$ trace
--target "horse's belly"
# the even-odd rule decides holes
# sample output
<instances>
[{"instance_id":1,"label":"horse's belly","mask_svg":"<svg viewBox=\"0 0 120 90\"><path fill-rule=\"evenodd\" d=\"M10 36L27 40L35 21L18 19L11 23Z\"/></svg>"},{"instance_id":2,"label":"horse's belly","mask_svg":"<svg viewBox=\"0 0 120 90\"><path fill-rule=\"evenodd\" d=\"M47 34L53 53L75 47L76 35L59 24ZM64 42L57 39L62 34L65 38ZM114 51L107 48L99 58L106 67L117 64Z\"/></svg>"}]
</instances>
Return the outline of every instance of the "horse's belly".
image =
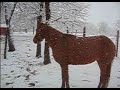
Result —
<instances>
[{"instance_id":1,"label":"horse's belly","mask_svg":"<svg viewBox=\"0 0 120 90\"><path fill-rule=\"evenodd\" d=\"M93 54L86 55L82 55L78 54L79 55L73 55L69 56L69 64L75 65L84 64L88 64L93 62L98 59L98 56L97 56Z\"/></svg>"}]
</instances>

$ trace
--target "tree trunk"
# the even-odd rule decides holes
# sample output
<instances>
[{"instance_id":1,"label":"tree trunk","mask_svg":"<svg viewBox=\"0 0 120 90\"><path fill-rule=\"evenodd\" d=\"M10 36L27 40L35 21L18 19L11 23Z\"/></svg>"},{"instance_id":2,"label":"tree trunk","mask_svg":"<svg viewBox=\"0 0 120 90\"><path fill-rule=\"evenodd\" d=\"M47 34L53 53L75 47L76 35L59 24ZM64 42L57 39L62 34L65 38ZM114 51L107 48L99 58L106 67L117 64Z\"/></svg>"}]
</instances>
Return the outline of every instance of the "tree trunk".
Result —
<instances>
[{"instance_id":1,"label":"tree trunk","mask_svg":"<svg viewBox=\"0 0 120 90\"><path fill-rule=\"evenodd\" d=\"M36 55L37 58L40 58L41 56L41 42L37 44ZM37 19L37 29L35 30L39 30L39 22L40 24L42 20L42 16L38 16Z\"/></svg>"},{"instance_id":2,"label":"tree trunk","mask_svg":"<svg viewBox=\"0 0 120 90\"><path fill-rule=\"evenodd\" d=\"M10 26L8 29L8 42L9 50L7 51L11 52L15 51L15 48L11 37L10 30Z\"/></svg>"},{"instance_id":3,"label":"tree trunk","mask_svg":"<svg viewBox=\"0 0 120 90\"><path fill-rule=\"evenodd\" d=\"M37 44L36 57L39 58L41 57L41 43L39 43Z\"/></svg>"},{"instance_id":4,"label":"tree trunk","mask_svg":"<svg viewBox=\"0 0 120 90\"><path fill-rule=\"evenodd\" d=\"M6 19L7 22L6 23L8 27L8 34L7 32L8 36L8 42L9 50L7 51L11 52L15 51L15 48L11 37L11 33L10 30L11 32L10 27L10 22L14 12L15 8L17 4L17 2L15 2L14 5L13 9L11 11L10 17L7 21ZM7 16L7 11L5 13Z\"/></svg>"},{"instance_id":5,"label":"tree trunk","mask_svg":"<svg viewBox=\"0 0 120 90\"><path fill-rule=\"evenodd\" d=\"M6 30L5 40L4 53L4 59L6 59L7 55L7 45L8 33L8 26ZM5 16L6 26L8 22L7 13L6 15L7 10L6 9L6 5L5 8Z\"/></svg>"},{"instance_id":6,"label":"tree trunk","mask_svg":"<svg viewBox=\"0 0 120 90\"><path fill-rule=\"evenodd\" d=\"M6 33L5 37L5 41L4 52L4 59L6 59L7 55L7 45L8 33L8 27Z\"/></svg>"},{"instance_id":7,"label":"tree trunk","mask_svg":"<svg viewBox=\"0 0 120 90\"><path fill-rule=\"evenodd\" d=\"M48 43L45 39L45 43L44 56L44 63L45 65L51 63L50 61L49 48Z\"/></svg>"},{"instance_id":8,"label":"tree trunk","mask_svg":"<svg viewBox=\"0 0 120 90\"><path fill-rule=\"evenodd\" d=\"M50 61L49 48L48 43L45 39L45 43L44 56L44 63L45 65L51 63ZM50 18L50 11L49 2L45 2L45 8L46 16L46 20L47 22Z\"/></svg>"}]
</instances>

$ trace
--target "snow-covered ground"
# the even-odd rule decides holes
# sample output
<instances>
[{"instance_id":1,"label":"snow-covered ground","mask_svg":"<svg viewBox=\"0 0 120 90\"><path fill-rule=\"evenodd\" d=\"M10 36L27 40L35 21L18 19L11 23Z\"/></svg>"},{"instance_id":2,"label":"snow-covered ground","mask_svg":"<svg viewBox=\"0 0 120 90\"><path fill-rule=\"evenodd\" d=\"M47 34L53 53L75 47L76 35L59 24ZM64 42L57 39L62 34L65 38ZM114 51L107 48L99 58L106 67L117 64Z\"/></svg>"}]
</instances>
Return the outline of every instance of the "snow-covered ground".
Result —
<instances>
[{"instance_id":1,"label":"snow-covered ground","mask_svg":"<svg viewBox=\"0 0 120 90\"><path fill-rule=\"evenodd\" d=\"M16 50L17 51L11 52L7 52L7 59L3 59L4 40L2 38L1 47L1 87L4 88L60 88L61 86L61 69L59 64L55 62L54 58L52 56L52 52L50 48L50 53L51 63L47 65L43 65L43 49L45 48L42 48L42 57L38 59L38 58L35 57L36 49L36 44L33 43L33 39L34 35L31 33L26 33L28 34L22 33L13 33L13 38ZM98 68L97 62L93 62L93 63L85 65L69 65L69 74L70 80L69 78L71 88L95 88L98 86L100 73L99 70L99 66ZM119 49L118 57L115 57L112 67L111 76L108 88L120 88L120 48ZM116 38L112 37L113 42L115 43ZM44 47L44 40L42 43L42 47ZM120 43L119 42L119 47L120 47Z\"/></svg>"}]
</instances>

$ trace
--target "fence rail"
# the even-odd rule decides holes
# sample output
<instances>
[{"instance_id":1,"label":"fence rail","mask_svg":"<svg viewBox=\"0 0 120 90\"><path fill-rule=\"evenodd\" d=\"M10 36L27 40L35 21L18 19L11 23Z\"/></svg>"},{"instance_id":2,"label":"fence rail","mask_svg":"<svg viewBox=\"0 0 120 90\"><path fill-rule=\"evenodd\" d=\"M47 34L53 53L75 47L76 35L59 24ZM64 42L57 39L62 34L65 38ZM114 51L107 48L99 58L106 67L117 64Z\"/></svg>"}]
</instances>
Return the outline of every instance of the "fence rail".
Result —
<instances>
[{"instance_id":1,"label":"fence rail","mask_svg":"<svg viewBox=\"0 0 120 90\"><path fill-rule=\"evenodd\" d=\"M82 33L83 37L87 36L86 35L86 28L84 26L83 31L84 32L78 32L76 29L76 32L71 32L70 33L67 29L67 33L69 33L73 34L74 33L76 36L76 34L81 33ZM78 36L79 35L77 35L77 36Z\"/></svg>"}]
</instances>

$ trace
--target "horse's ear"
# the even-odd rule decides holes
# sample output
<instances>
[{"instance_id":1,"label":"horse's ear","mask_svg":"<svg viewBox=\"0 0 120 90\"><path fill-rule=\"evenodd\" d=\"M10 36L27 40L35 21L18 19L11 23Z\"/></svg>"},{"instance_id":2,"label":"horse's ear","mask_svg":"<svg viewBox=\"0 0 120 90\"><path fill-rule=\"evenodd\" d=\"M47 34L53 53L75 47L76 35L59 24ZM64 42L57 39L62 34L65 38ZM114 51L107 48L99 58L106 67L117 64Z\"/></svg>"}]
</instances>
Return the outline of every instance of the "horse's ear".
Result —
<instances>
[{"instance_id":1,"label":"horse's ear","mask_svg":"<svg viewBox=\"0 0 120 90\"><path fill-rule=\"evenodd\" d=\"M41 22L40 25L43 26L47 24L45 22Z\"/></svg>"},{"instance_id":2,"label":"horse's ear","mask_svg":"<svg viewBox=\"0 0 120 90\"><path fill-rule=\"evenodd\" d=\"M49 22L45 22L46 26L48 23Z\"/></svg>"}]
</instances>

